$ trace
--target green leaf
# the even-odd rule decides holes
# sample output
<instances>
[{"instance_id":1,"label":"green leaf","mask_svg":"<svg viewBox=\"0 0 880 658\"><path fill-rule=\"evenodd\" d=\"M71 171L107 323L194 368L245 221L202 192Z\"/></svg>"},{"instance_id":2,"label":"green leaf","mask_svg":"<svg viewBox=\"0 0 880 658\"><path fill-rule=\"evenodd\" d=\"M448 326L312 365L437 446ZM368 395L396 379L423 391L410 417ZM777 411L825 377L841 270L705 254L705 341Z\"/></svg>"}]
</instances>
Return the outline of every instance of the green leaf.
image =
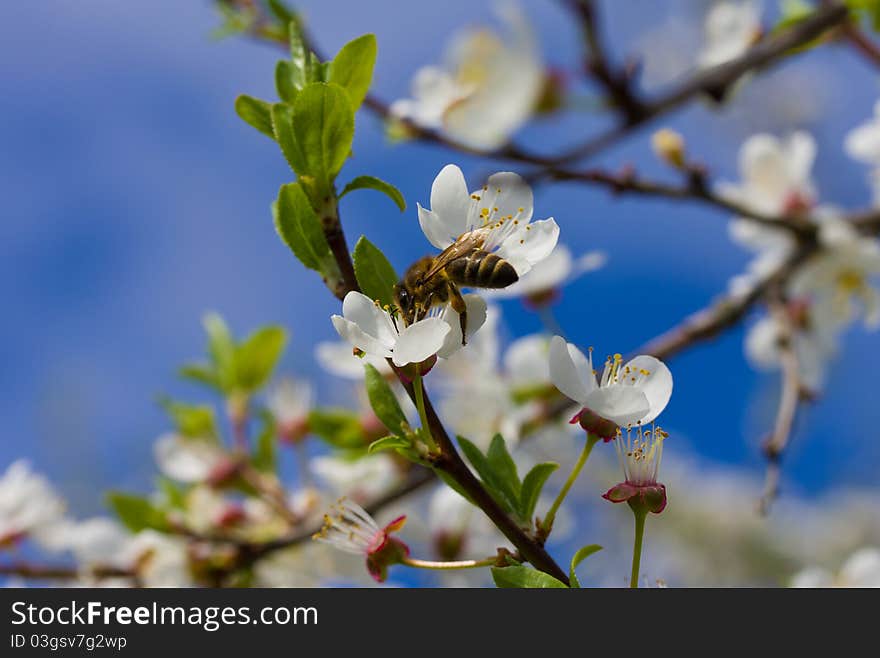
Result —
<instances>
[{"instance_id":1,"label":"green leaf","mask_svg":"<svg viewBox=\"0 0 880 658\"><path fill-rule=\"evenodd\" d=\"M348 91L353 110L357 110L362 103L370 87L377 51L376 37L371 34L366 34L346 44L338 53L330 64L327 81L337 84Z\"/></svg>"},{"instance_id":2,"label":"green leaf","mask_svg":"<svg viewBox=\"0 0 880 658\"><path fill-rule=\"evenodd\" d=\"M463 453L474 468L488 490L499 504L509 513L516 512L519 506L518 496L512 499L507 492L507 488L502 482L487 458L473 443L459 435L458 440Z\"/></svg>"},{"instance_id":3,"label":"green leaf","mask_svg":"<svg viewBox=\"0 0 880 658\"><path fill-rule=\"evenodd\" d=\"M298 18L292 14L291 19L288 23L289 27L289 39L292 69L292 81L294 85L298 90L305 86L311 78L311 73L310 68L312 59L312 55L309 51L304 38L302 26Z\"/></svg>"},{"instance_id":4,"label":"green leaf","mask_svg":"<svg viewBox=\"0 0 880 658\"><path fill-rule=\"evenodd\" d=\"M156 483L157 488L163 496L163 506L173 509L185 509L186 503L186 492L179 484L164 476L158 476Z\"/></svg>"},{"instance_id":5,"label":"green leaf","mask_svg":"<svg viewBox=\"0 0 880 658\"><path fill-rule=\"evenodd\" d=\"M519 509L520 517L525 520L531 520L534 513L535 508L544 485L551 474L558 469L559 464L551 462L546 462L535 465L526 475L523 479L520 495L520 505Z\"/></svg>"},{"instance_id":6,"label":"green leaf","mask_svg":"<svg viewBox=\"0 0 880 658\"><path fill-rule=\"evenodd\" d=\"M506 443L500 434L496 434L491 441L487 454L488 464L497 479L498 486L509 499L518 502L520 498L521 485L516 466L507 449Z\"/></svg>"},{"instance_id":7,"label":"green leaf","mask_svg":"<svg viewBox=\"0 0 880 658\"><path fill-rule=\"evenodd\" d=\"M346 409L330 409L325 408L312 410L309 415L309 427L311 432L332 446L345 449L363 448L365 444L364 433L357 414Z\"/></svg>"},{"instance_id":8,"label":"green leaf","mask_svg":"<svg viewBox=\"0 0 880 658\"><path fill-rule=\"evenodd\" d=\"M333 276L335 263L319 219L312 207L305 192L299 183L291 183L281 186L277 201L273 206L273 213L276 230L281 238L299 260L308 268L319 272L329 277Z\"/></svg>"},{"instance_id":9,"label":"green leaf","mask_svg":"<svg viewBox=\"0 0 880 658\"><path fill-rule=\"evenodd\" d=\"M573 556L570 563L570 570L569 574L571 586L575 588L580 588L581 586L576 574L576 567L585 559L591 555L603 549L602 546L596 544L592 544L580 548Z\"/></svg>"},{"instance_id":10,"label":"green leaf","mask_svg":"<svg viewBox=\"0 0 880 658\"><path fill-rule=\"evenodd\" d=\"M300 92L293 105L291 119L296 152L291 160L295 172L301 176L310 176L329 186L335 178L350 153L354 132L354 115L347 92L339 85L317 82L306 85ZM275 111L273 107L273 123L275 119Z\"/></svg>"},{"instance_id":11,"label":"green leaf","mask_svg":"<svg viewBox=\"0 0 880 658\"><path fill-rule=\"evenodd\" d=\"M404 437L391 435L382 438L372 442L368 447L367 453L371 454L385 450L409 449L412 445L410 440Z\"/></svg>"},{"instance_id":12,"label":"green leaf","mask_svg":"<svg viewBox=\"0 0 880 658\"><path fill-rule=\"evenodd\" d=\"M164 512L155 506L147 499L143 497L119 492L108 492L107 497L108 502L122 522L131 532L138 532L147 528L167 532L170 528Z\"/></svg>"},{"instance_id":13,"label":"green leaf","mask_svg":"<svg viewBox=\"0 0 880 658\"><path fill-rule=\"evenodd\" d=\"M208 337L208 350L216 375L217 380L224 392L228 392L232 386L235 351L235 344L229 329L220 315L215 313L207 313L203 319L203 325Z\"/></svg>"},{"instance_id":14,"label":"green leaf","mask_svg":"<svg viewBox=\"0 0 880 658\"><path fill-rule=\"evenodd\" d=\"M389 197L399 208L403 212L406 207L406 202L401 192L394 186L376 177L363 175L357 177L347 184L339 196L340 199L350 192L359 189L372 189L383 193Z\"/></svg>"},{"instance_id":15,"label":"green leaf","mask_svg":"<svg viewBox=\"0 0 880 658\"><path fill-rule=\"evenodd\" d=\"M365 385L370 404L374 412L390 432L398 436L405 436L405 428L409 425L397 399L388 383L375 367L367 363L365 367Z\"/></svg>"},{"instance_id":16,"label":"green leaf","mask_svg":"<svg viewBox=\"0 0 880 658\"><path fill-rule=\"evenodd\" d=\"M361 236L356 245L353 254L353 261L355 273L359 286L364 294L372 300L378 300L382 306L394 304L393 288L398 281L398 277L393 267L381 251L364 236Z\"/></svg>"},{"instance_id":17,"label":"green leaf","mask_svg":"<svg viewBox=\"0 0 880 658\"><path fill-rule=\"evenodd\" d=\"M164 410L169 414L177 432L184 437L193 438L214 439L218 438L218 434L214 409L208 405L190 405L165 398L159 401Z\"/></svg>"},{"instance_id":18,"label":"green leaf","mask_svg":"<svg viewBox=\"0 0 880 658\"><path fill-rule=\"evenodd\" d=\"M268 326L255 331L236 348L235 361L236 385L238 389L251 393L261 388L269 379L287 343L287 332L279 326Z\"/></svg>"},{"instance_id":19,"label":"green leaf","mask_svg":"<svg viewBox=\"0 0 880 658\"><path fill-rule=\"evenodd\" d=\"M498 588L568 588L565 584L549 575L527 566L521 565L500 568L495 566L491 570L494 582Z\"/></svg>"},{"instance_id":20,"label":"green leaf","mask_svg":"<svg viewBox=\"0 0 880 658\"><path fill-rule=\"evenodd\" d=\"M271 106L271 119L274 136L286 160L293 171L300 175L307 175L307 161L298 144L293 128L293 107L284 103L277 103Z\"/></svg>"},{"instance_id":21,"label":"green leaf","mask_svg":"<svg viewBox=\"0 0 880 658\"><path fill-rule=\"evenodd\" d=\"M285 103L293 103L298 93L299 89L294 81L297 76L294 66L290 61L282 60L276 64L275 75L275 84L278 95ZM270 128L271 126L271 106L269 106L269 112Z\"/></svg>"},{"instance_id":22,"label":"green leaf","mask_svg":"<svg viewBox=\"0 0 880 658\"><path fill-rule=\"evenodd\" d=\"M236 112L240 118L253 127L269 137L275 139L271 114L271 104L267 102L245 95L240 95L236 98L234 107Z\"/></svg>"},{"instance_id":23,"label":"green leaf","mask_svg":"<svg viewBox=\"0 0 880 658\"><path fill-rule=\"evenodd\" d=\"M213 369L209 366L202 364L186 364L178 370L179 376L188 380L203 384L217 390L222 390L222 385Z\"/></svg>"},{"instance_id":24,"label":"green leaf","mask_svg":"<svg viewBox=\"0 0 880 658\"><path fill-rule=\"evenodd\" d=\"M274 472L277 464L277 427L273 415L265 409L261 414L262 427L256 438L251 461L252 465L258 470L265 472Z\"/></svg>"}]
</instances>

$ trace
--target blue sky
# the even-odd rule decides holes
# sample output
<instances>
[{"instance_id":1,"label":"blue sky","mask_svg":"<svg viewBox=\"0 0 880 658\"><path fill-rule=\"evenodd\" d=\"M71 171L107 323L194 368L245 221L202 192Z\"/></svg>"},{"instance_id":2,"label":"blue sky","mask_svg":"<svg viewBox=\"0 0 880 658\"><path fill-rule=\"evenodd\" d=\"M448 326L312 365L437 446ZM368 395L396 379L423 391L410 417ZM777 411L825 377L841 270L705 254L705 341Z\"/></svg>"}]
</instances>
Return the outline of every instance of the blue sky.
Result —
<instances>
[{"instance_id":1,"label":"blue sky","mask_svg":"<svg viewBox=\"0 0 880 658\"><path fill-rule=\"evenodd\" d=\"M217 21L209 2L91 0L74 3L52 1L11 4L0 27L0 196L5 207L0 228L0 289L7 311L0 327L0 412L4 420L0 467L23 455L54 479L81 513L97 511L106 487L146 489L152 474L151 443L167 426L154 401L161 392L197 398L201 393L173 377L177 365L203 352L200 318L206 310L219 310L239 333L273 321L291 328L292 342L283 370L306 374L316 372L311 346L334 333L327 317L338 308L317 279L293 260L274 233L268 209L279 185L292 177L273 143L237 120L231 105L238 92L272 98L272 72L277 53L262 45L235 39L215 43L207 37ZM748 258L726 238L726 217L713 210L647 199L612 198L601 189L559 185L536 190L536 216L555 216L573 250L604 249L611 257L607 267L567 288L556 314L571 338L603 352L628 351L710 301ZM805 128L816 134L820 154L814 172L823 200L858 208L869 202L864 170L841 151L844 134L869 116L878 93L876 76L854 55L836 46L798 59L740 90L730 107L719 110L702 103L661 123L682 131L692 152L722 178L735 178L737 145L753 131ZM742 359L741 328L671 361L677 388L664 419L682 451L693 451L709 460L760 471L757 444L773 416L777 377L756 373ZM854 328L832 371L825 396L802 417L785 473L793 490L811 494L841 483L871 484L880 452L872 441L877 338ZM416 67L433 61L456 26L490 18L489 4L452 0L442 3L357 2L300 2L325 52L368 30L379 37L376 90L388 99L402 96ZM341 209L350 240L365 232L401 270L426 249L414 212L416 200L426 204L434 175L446 162L458 162L471 177L501 168L425 145L388 146L374 117L360 116L354 154L342 175L375 174L400 187L411 206L403 216L379 195L364 192L347 197ZM649 83L662 81L665 56L692 56L696 43L693 28L682 18L697 2L646 3L617 2L606 23L618 54L650 48ZM550 63L574 71L579 53L577 30L554 3L528 2ZM603 124L603 117L580 114L555 122L541 122L525 131L521 140L541 148L577 140ZM650 155L647 128L596 162L611 169L631 162L648 175L673 179ZM503 304L510 337L540 329L538 319L511 300ZM325 395L333 394L333 382L323 379Z\"/></svg>"}]
</instances>

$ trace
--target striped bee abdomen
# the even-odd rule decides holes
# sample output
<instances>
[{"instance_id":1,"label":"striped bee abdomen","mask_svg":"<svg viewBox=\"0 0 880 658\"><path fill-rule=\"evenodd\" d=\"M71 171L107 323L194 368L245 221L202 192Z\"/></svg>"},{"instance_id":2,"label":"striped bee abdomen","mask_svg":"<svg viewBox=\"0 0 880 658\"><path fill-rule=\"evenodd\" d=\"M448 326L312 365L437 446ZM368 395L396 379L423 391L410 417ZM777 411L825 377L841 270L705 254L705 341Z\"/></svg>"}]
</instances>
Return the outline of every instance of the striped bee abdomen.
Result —
<instances>
[{"instance_id":1,"label":"striped bee abdomen","mask_svg":"<svg viewBox=\"0 0 880 658\"><path fill-rule=\"evenodd\" d=\"M484 288L505 288L519 279L516 271L511 264L494 254L480 250L476 250L467 255L450 262L446 268L446 272L455 283L464 286Z\"/></svg>"}]
</instances>

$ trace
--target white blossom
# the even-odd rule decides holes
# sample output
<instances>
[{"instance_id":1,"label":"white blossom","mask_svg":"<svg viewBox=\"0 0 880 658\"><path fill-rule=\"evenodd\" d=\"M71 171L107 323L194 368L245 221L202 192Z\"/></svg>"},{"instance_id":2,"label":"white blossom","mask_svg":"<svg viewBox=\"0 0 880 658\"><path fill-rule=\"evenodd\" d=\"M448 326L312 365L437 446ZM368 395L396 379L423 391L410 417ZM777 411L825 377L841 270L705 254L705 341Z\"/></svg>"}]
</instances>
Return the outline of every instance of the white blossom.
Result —
<instances>
[{"instance_id":1,"label":"white blossom","mask_svg":"<svg viewBox=\"0 0 880 658\"><path fill-rule=\"evenodd\" d=\"M5 472L0 478L0 549L18 540L34 534L39 541L41 532L50 531L53 525L61 522L65 509L64 501L55 491L46 478L32 471L29 464L23 460L18 460L9 465Z\"/></svg>"},{"instance_id":2,"label":"white blossom","mask_svg":"<svg viewBox=\"0 0 880 658\"><path fill-rule=\"evenodd\" d=\"M455 165L448 164L439 172L432 185L430 210L418 206L420 225L429 242L439 249L445 249L462 236L468 235L478 237L482 242L481 249L495 253L512 265L520 277L551 254L558 240L559 228L553 218L531 222L533 211L533 195L530 186L518 175L512 172L500 172L492 175L481 189L469 194L462 170Z\"/></svg>"},{"instance_id":3,"label":"white blossom","mask_svg":"<svg viewBox=\"0 0 880 658\"><path fill-rule=\"evenodd\" d=\"M220 444L213 439L193 437L187 437L174 433L169 433L161 436L154 445L154 457L161 472L168 477L179 482L192 483L202 482L208 479L215 471L228 461L228 457Z\"/></svg>"},{"instance_id":4,"label":"white blossom","mask_svg":"<svg viewBox=\"0 0 880 658\"><path fill-rule=\"evenodd\" d=\"M335 315L330 318L339 335L353 346L374 357L389 358L399 367L412 363L420 363L435 355L445 358L462 348L462 341L459 316L449 305L434 308L429 316L408 326L403 326L401 320L358 291L350 291L343 300L343 316ZM477 295L464 295L468 316L468 337L476 332L485 321L486 307L485 301Z\"/></svg>"},{"instance_id":5,"label":"white blossom","mask_svg":"<svg viewBox=\"0 0 880 658\"><path fill-rule=\"evenodd\" d=\"M592 350L586 356L575 346L557 335L552 339L549 354L549 369L554 385L565 395L600 417L622 427L652 422L663 410L670 399L673 385L671 372L661 361L651 356L641 355L624 364L621 355L610 356L606 361L601 379L597 380L592 361Z\"/></svg>"},{"instance_id":6,"label":"white blossom","mask_svg":"<svg viewBox=\"0 0 880 658\"><path fill-rule=\"evenodd\" d=\"M698 65L704 68L722 64L738 57L747 51L762 35L760 3L753 0L724 0L715 4L706 15L704 22L704 46L698 56Z\"/></svg>"},{"instance_id":7,"label":"white blossom","mask_svg":"<svg viewBox=\"0 0 880 658\"><path fill-rule=\"evenodd\" d=\"M392 489L402 481L403 476L392 456L386 453L381 453L356 459L333 456L322 456L312 458L309 463L310 470L336 495L344 495L365 503L375 499Z\"/></svg>"},{"instance_id":8,"label":"white blossom","mask_svg":"<svg viewBox=\"0 0 880 658\"><path fill-rule=\"evenodd\" d=\"M346 341L324 342L318 343L315 349L315 357L320 366L329 373L342 378L361 381L364 377L364 364L368 363L377 369L383 376L391 374L392 370L384 358L366 354L361 357L357 356L353 353L352 345Z\"/></svg>"},{"instance_id":9,"label":"white blossom","mask_svg":"<svg viewBox=\"0 0 880 658\"><path fill-rule=\"evenodd\" d=\"M503 2L496 5L496 13L505 26L507 34L498 34L486 28L467 29L457 34L448 47L443 65L424 67L417 72L412 82L412 98L399 100L392 104L391 111L394 116L412 121L422 127L441 130L452 139L477 148L494 149L503 145L532 115L543 91L545 82L544 66L532 28L519 7L514 2Z\"/></svg>"}]
</instances>

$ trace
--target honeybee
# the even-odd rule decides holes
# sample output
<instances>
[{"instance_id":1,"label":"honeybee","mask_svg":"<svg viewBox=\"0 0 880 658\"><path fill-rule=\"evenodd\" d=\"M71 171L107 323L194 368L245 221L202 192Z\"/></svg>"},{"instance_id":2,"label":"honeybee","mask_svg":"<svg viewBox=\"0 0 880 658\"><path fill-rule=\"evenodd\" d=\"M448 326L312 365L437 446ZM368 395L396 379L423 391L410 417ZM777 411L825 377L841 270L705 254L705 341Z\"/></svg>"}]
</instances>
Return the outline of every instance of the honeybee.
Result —
<instances>
[{"instance_id":1,"label":"honeybee","mask_svg":"<svg viewBox=\"0 0 880 658\"><path fill-rule=\"evenodd\" d=\"M466 345L467 309L458 286L495 289L504 288L516 282L519 278L515 269L511 264L495 254L482 250L485 239L485 232L478 229L464 234L438 255L423 257L411 265L394 289L395 302L406 326L425 318L432 307L448 303L459 315L462 337L462 345Z\"/></svg>"}]
</instances>

